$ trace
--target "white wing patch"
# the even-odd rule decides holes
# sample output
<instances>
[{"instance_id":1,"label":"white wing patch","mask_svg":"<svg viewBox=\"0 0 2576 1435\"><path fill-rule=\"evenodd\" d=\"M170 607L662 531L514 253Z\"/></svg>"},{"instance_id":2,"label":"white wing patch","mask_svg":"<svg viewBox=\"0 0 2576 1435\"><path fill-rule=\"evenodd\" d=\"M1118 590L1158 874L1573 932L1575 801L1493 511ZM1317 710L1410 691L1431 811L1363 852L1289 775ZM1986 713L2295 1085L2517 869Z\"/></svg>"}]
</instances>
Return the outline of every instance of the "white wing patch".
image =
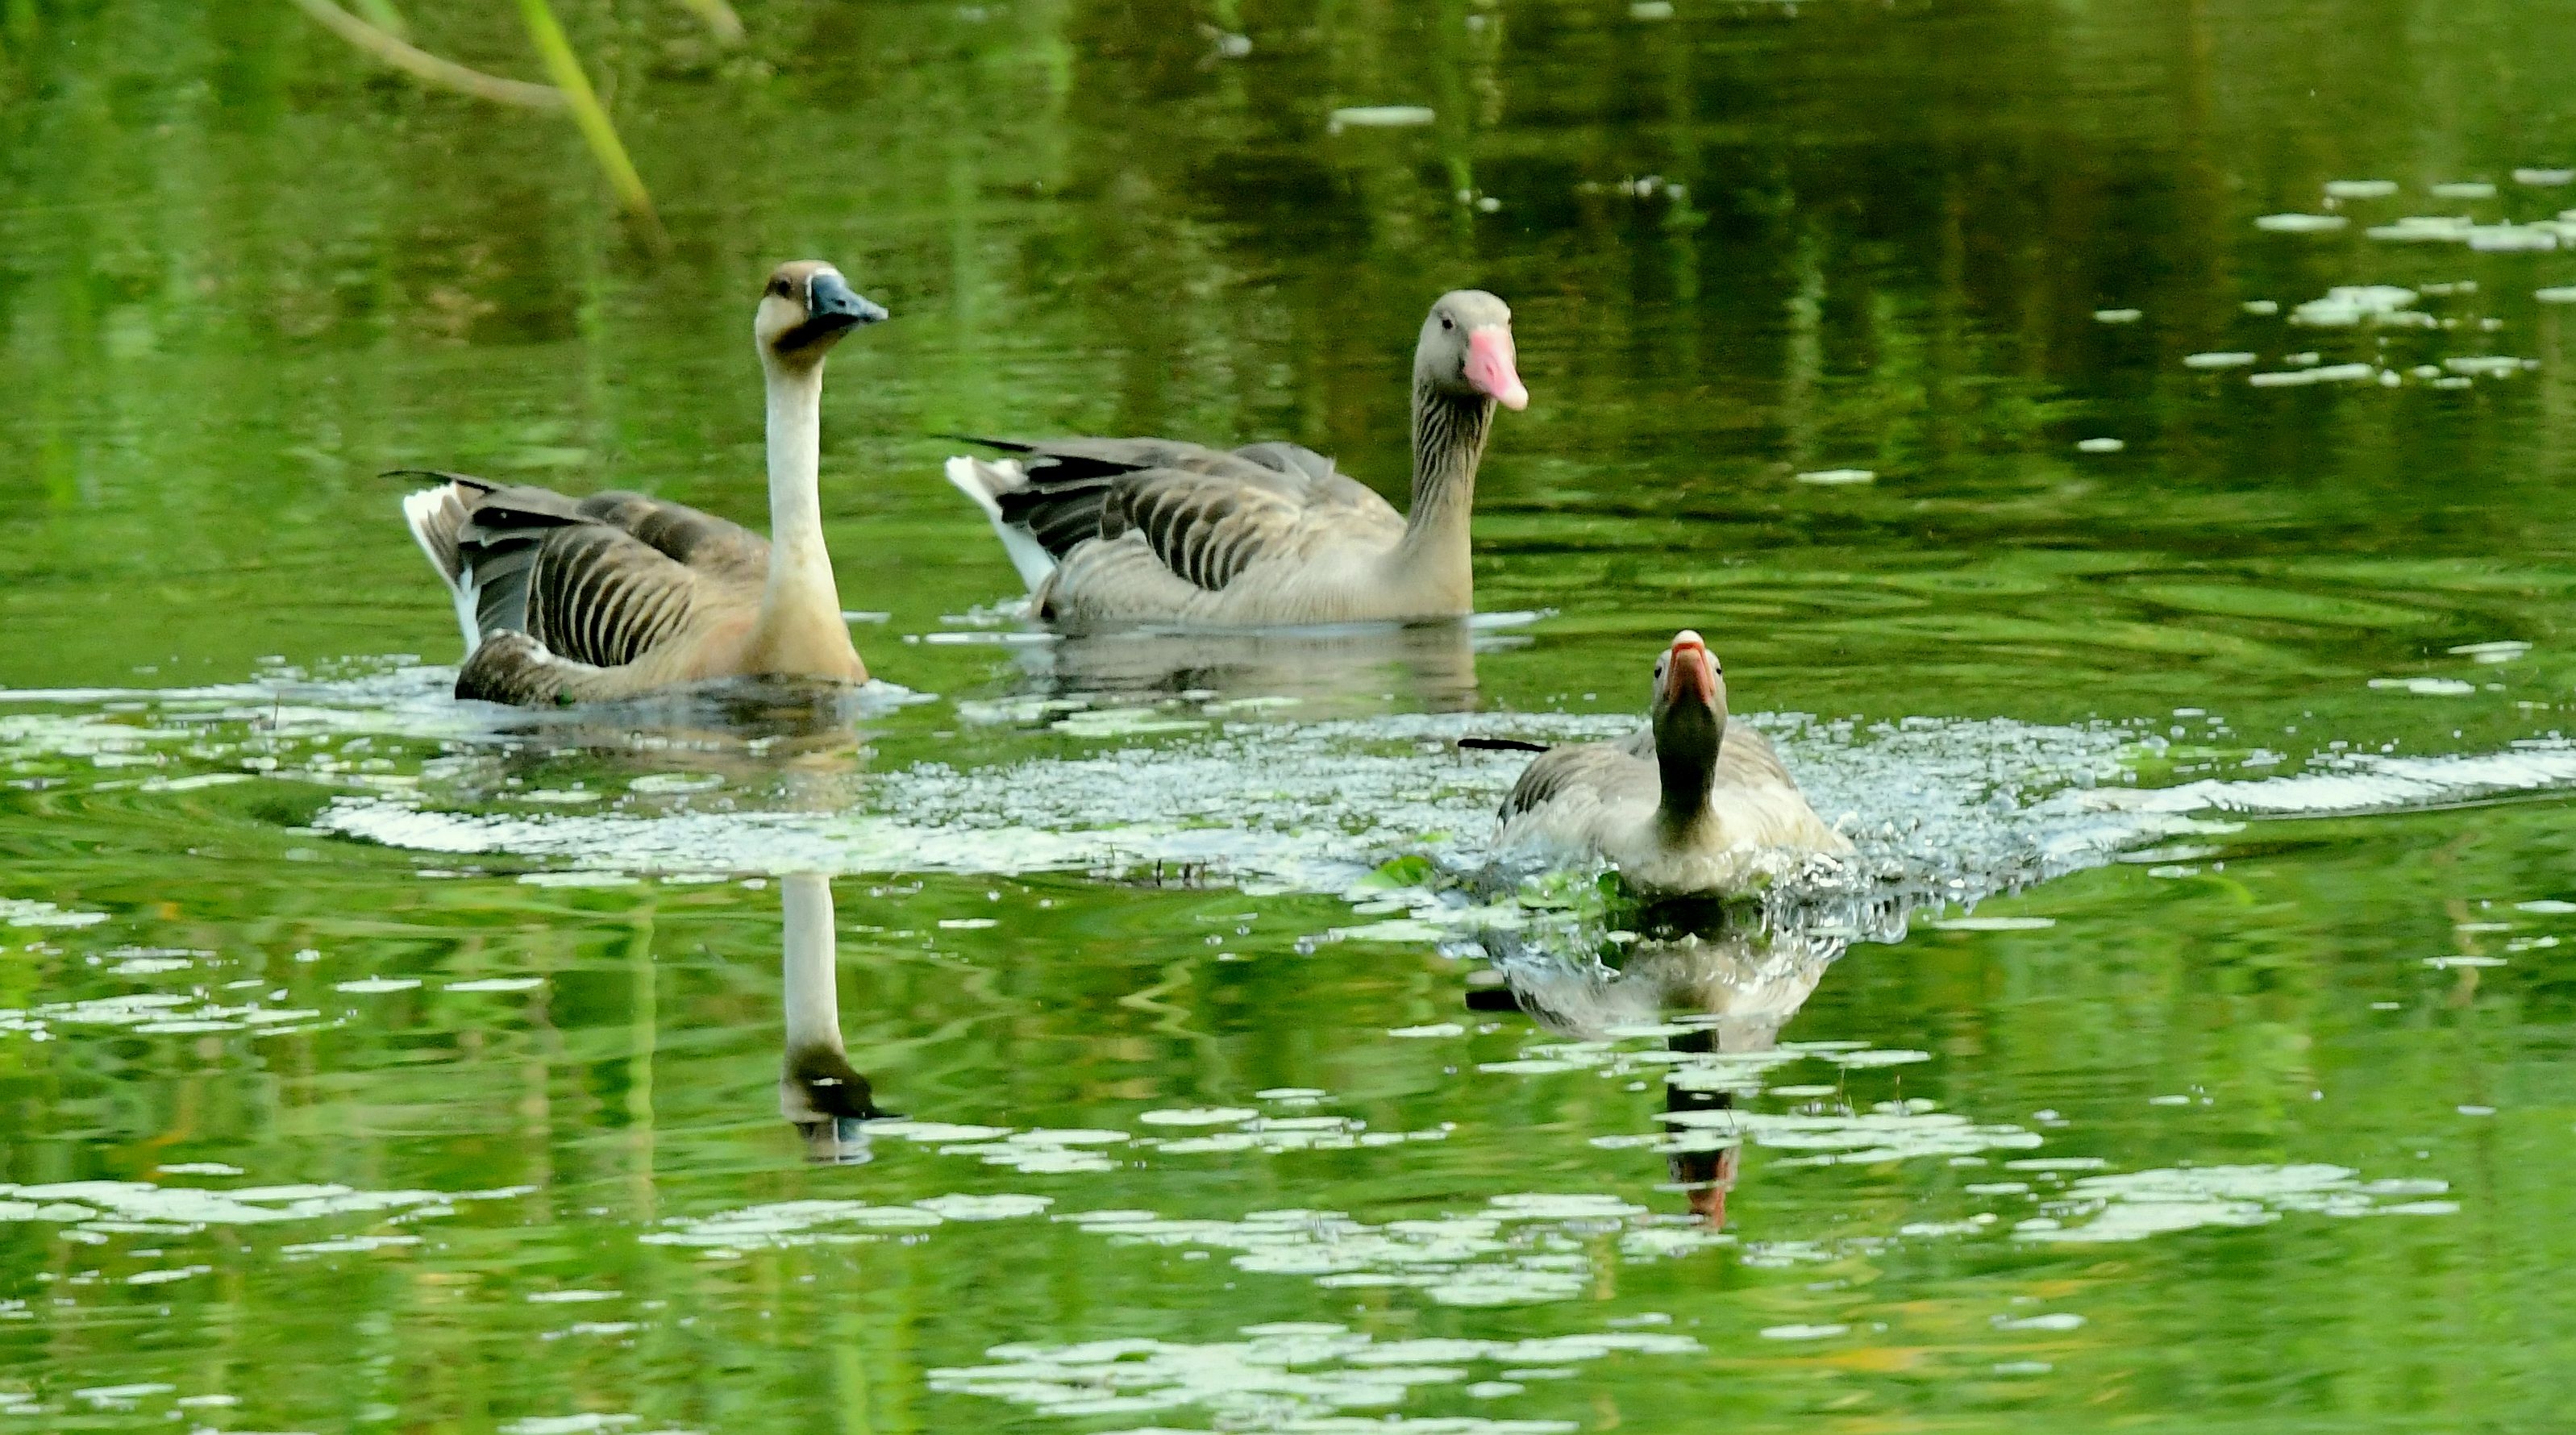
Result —
<instances>
[{"instance_id":1,"label":"white wing patch","mask_svg":"<svg viewBox=\"0 0 2576 1435\"><path fill-rule=\"evenodd\" d=\"M480 643L475 582L470 571L463 571L456 558L455 531L464 518L464 508L451 483L409 494L402 501L407 526L451 593L468 657Z\"/></svg>"},{"instance_id":2,"label":"white wing patch","mask_svg":"<svg viewBox=\"0 0 2576 1435\"><path fill-rule=\"evenodd\" d=\"M1026 527L1005 520L996 495L1025 487L1025 472L1017 460L985 460L959 455L946 460L943 471L950 482L983 510L1031 594L1055 571L1056 560Z\"/></svg>"}]
</instances>

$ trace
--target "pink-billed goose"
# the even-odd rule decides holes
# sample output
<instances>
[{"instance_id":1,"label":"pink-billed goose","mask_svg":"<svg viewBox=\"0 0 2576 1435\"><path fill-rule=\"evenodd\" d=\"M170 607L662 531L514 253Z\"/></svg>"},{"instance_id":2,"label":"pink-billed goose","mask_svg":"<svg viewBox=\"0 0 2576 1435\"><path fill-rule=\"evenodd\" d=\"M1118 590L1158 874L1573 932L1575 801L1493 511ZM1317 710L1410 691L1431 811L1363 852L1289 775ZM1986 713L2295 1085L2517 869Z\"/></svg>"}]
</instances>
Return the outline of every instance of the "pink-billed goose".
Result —
<instances>
[{"instance_id":1,"label":"pink-billed goose","mask_svg":"<svg viewBox=\"0 0 2576 1435\"><path fill-rule=\"evenodd\" d=\"M1456 617L1472 612L1469 522L1475 477L1497 404L1521 410L1529 396L1517 374L1509 308L1492 294L1464 289L1441 296L1424 321L1415 355L1412 394L1414 469L1409 514L1400 514L1377 493L1335 470L1331 460L1301 446L1270 441L1227 452L1165 439L973 440L1019 456L1006 459L951 458L946 476L986 513L1032 594L1032 613L1071 631L1151 622L1233 627Z\"/></svg>"},{"instance_id":2,"label":"pink-billed goose","mask_svg":"<svg viewBox=\"0 0 2576 1435\"><path fill-rule=\"evenodd\" d=\"M1607 859L1636 889L1666 895L1728 892L1749 886L1767 871L1766 854L1848 854L1853 844L1817 816L1765 738L1750 728L1729 728L1722 671L1696 631L1680 632L1656 663L1650 727L1626 740L1554 748L1533 759L1501 805L1499 848L1540 846L1581 850Z\"/></svg>"},{"instance_id":3,"label":"pink-billed goose","mask_svg":"<svg viewBox=\"0 0 2576 1435\"><path fill-rule=\"evenodd\" d=\"M617 699L708 679L764 675L862 684L867 675L845 623L821 524L819 492L820 400L825 357L849 329L887 317L827 263L796 260L774 270L756 309L754 330L766 382L770 538L688 507L625 491L575 499L544 488L506 485L458 474L428 473L443 482L404 499L409 528L451 590L468 649L455 695L531 706Z\"/></svg>"}]
</instances>

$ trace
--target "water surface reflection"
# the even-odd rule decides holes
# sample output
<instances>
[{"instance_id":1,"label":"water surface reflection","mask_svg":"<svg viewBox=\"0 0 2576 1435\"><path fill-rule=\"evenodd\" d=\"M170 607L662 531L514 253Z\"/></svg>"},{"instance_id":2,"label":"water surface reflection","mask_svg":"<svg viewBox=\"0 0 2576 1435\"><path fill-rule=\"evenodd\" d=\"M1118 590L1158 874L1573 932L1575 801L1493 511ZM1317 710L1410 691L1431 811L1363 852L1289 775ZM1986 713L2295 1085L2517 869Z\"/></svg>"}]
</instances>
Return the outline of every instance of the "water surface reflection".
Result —
<instances>
[{"instance_id":1,"label":"water surface reflection","mask_svg":"<svg viewBox=\"0 0 2576 1435\"><path fill-rule=\"evenodd\" d=\"M1528 621L1529 614L1501 614L1465 621L1259 629L1223 633L1144 630L1071 636L1017 647L1025 691L1045 698L1176 697L1303 705L1319 717L1344 710L1381 711L1391 702L1404 711L1450 712L1477 706L1477 654L1527 643L1504 629Z\"/></svg>"},{"instance_id":2,"label":"water surface reflection","mask_svg":"<svg viewBox=\"0 0 2576 1435\"><path fill-rule=\"evenodd\" d=\"M783 1051L779 1096L781 1114L806 1140L809 1157L821 1162L854 1163L870 1159L864 1121L893 1114L875 1106L871 1082L849 1063L839 1016L834 905L828 877L813 872L781 876Z\"/></svg>"},{"instance_id":3,"label":"water surface reflection","mask_svg":"<svg viewBox=\"0 0 2576 1435\"><path fill-rule=\"evenodd\" d=\"M1611 959L1528 946L1502 953L1487 978L1494 984L1470 988L1466 1005L1475 1010L1520 1010L1550 1033L1592 1043L1657 1031L1676 1059L1663 1067L1666 1115L1732 1111L1739 1096L1760 1089L1758 1079L1731 1067L1722 1058L1767 1053L1849 944L1850 936L1796 923L1774 925L1756 908L1696 904L1696 929L1666 932L1630 941ZM1743 1138L1724 1121L1702 1117L1676 1126L1664 1142L1671 1190L1683 1193L1689 1212L1722 1229L1728 1196L1737 1182Z\"/></svg>"}]
</instances>

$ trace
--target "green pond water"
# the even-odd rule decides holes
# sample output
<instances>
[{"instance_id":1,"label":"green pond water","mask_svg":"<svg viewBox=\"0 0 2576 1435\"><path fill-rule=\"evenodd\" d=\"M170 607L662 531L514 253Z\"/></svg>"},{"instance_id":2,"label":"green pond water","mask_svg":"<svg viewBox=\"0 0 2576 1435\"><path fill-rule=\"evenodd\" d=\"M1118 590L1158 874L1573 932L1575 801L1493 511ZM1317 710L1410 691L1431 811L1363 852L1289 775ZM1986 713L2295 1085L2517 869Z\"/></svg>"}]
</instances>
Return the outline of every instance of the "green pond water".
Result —
<instances>
[{"instance_id":1,"label":"green pond water","mask_svg":"<svg viewBox=\"0 0 2576 1435\"><path fill-rule=\"evenodd\" d=\"M662 0L557 0L659 213L625 220L571 124L391 78L283 0L0 0L0 1430L808 1431L2525 1431L2560 1427L2576 1389L2576 741L2576 311L2542 292L2576 284L2576 10L2528 0L1803 0L1361 0L741 0L739 46ZM1511 300L1531 408L1502 416L1478 494L1476 624L1369 633L1057 643L1020 625L1000 548L937 471L954 431L1298 439L1401 491L1407 346L1432 295L1469 283ZM828 375L823 498L855 634L882 686L835 708L765 693L532 718L449 701L458 635L380 470L428 464L582 490L626 485L757 520L762 429L748 311L772 262L824 256L898 317L845 343ZM1857 875L1732 914L1632 913L1582 874L1489 868L1490 809L1522 759L1455 748L1457 736L1599 737L1635 721L1656 647L1684 624L1710 635L1734 698L1863 848ZM783 898L830 881L839 1026L893 1121L803 1135L781 1117ZM489 72L540 77L515 6L401 2L418 44Z\"/></svg>"}]
</instances>

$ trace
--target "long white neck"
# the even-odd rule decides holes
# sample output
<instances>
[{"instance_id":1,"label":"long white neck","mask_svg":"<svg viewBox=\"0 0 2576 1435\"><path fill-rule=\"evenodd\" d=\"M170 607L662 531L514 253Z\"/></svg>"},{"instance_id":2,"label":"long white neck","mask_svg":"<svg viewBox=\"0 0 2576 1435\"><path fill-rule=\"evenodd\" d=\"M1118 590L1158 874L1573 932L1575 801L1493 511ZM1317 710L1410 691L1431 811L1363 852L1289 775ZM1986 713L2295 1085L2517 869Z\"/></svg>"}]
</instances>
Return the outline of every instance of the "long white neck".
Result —
<instances>
[{"instance_id":1,"label":"long white neck","mask_svg":"<svg viewBox=\"0 0 2576 1435\"><path fill-rule=\"evenodd\" d=\"M820 519L819 468L822 362L795 369L773 360L765 363L767 472L771 521L770 565L763 603L764 624L800 617L827 616L835 627L841 623L839 599Z\"/></svg>"},{"instance_id":2,"label":"long white neck","mask_svg":"<svg viewBox=\"0 0 2576 1435\"><path fill-rule=\"evenodd\" d=\"M783 920L783 981L785 1041L790 1058L819 1048L842 1053L845 1049L837 1012L834 906L828 879L818 873L790 874L780 879Z\"/></svg>"}]
</instances>

